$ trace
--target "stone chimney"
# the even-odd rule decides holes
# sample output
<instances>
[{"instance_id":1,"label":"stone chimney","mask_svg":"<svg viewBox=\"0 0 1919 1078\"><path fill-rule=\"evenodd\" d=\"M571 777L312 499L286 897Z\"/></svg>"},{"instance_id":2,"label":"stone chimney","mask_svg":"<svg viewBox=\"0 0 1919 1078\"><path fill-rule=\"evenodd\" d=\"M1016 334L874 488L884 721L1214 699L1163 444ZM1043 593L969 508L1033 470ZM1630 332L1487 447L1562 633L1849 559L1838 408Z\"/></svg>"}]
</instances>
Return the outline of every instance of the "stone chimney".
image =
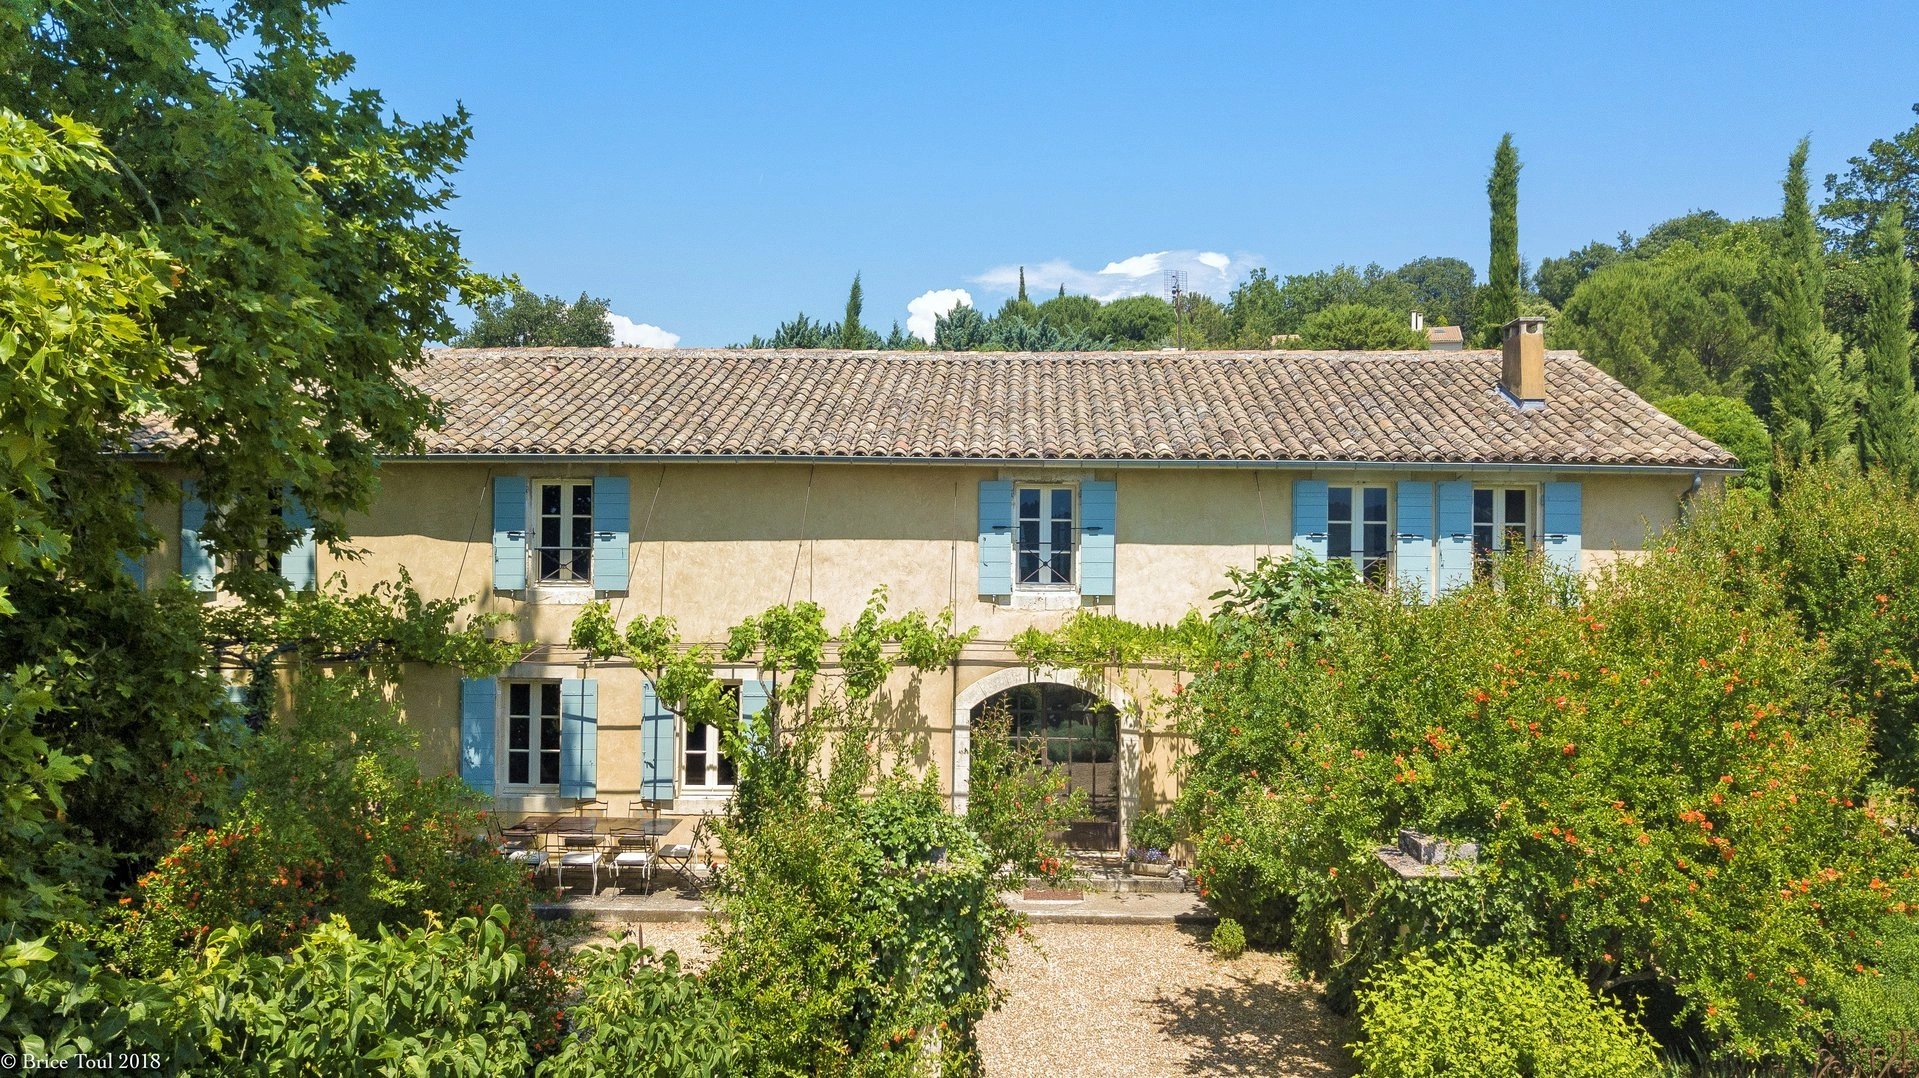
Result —
<instances>
[{"instance_id":1,"label":"stone chimney","mask_svg":"<svg viewBox=\"0 0 1919 1078\"><path fill-rule=\"evenodd\" d=\"M1414 331L1423 331L1425 328L1423 314L1417 311L1410 312L1410 329Z\"/></svg>"},{"instance_id":2,"label":"stone chimney","mask_svg":"<svg viewBox=\"0 0 1919 1078\"><path fill-rule=\"evenodd\" d=\"M1544 319L1539 317L1518 317L1502 326L1502 369L1501 388L1513 403L1523 409L1534 409L1544 407L1546 397L1545 376Z\"/></svg>"}]
</instances>

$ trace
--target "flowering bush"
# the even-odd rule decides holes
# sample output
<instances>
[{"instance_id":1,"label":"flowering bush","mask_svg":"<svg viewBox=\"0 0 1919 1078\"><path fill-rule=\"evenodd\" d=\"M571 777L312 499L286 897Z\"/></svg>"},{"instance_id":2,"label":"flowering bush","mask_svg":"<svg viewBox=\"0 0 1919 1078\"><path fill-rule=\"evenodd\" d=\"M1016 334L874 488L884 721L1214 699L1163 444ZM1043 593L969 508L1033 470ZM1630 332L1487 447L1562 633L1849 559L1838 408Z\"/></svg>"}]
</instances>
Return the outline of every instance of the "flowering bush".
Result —
<instances>
[{"instance_id":1,"label":"flowering bush","mask_svg":"<svg viewBox=\"0 0 1919 1078\"><path fill-rule=\"evenodd\" d=\"M1665 1001L1704 1040L1742 1054L1793 1056L1809 1050L1838 984L1878 961L1879 925L1919 910L1914 850L1887 832L1863 797L1871 763L1868 726L1832 688L1827 648L1805 638L1784 608L1777 579L1731 574L1677 546L1601 576L1575 605L1563 602L1564 586L1517 560L1494 580L1423 607L1367 592L1348 592L1315 634L1241 625L1238 647L1181 694L1182 723L1198 747L1182 810L1198 830L1196 879L1214 906L1259 934L1289 942L1307 967L1330 973L1336 999L1382 963L1434 939L1532 939L1603 992ZM1401 826L1482 843L1479 867L1456 882L1404 883L1373 855Z\"/></svg>"},{"instance_id":2,"label":"flowering bush","mask_svg":"<svg viewBox=\"0 0 1919 1078\"><path fill-rule=\"evenodd\" d=\"M137 902L129 899L127 933L140 966L151 970L171 966L218 928L247 925L246 946L269 952L285 951L315 926L337 915L358 932L420 924L431 914L447 919L505 908L520 948L531 946L530 895L522 869L495 855L483 840L479 799L455 779L424 780L409 753L412 741L368 682L312 677L303 685L292 720L269 725L247 745L246 783L213 828L182 837L139 882Z\"/></svg>"}]
</instances>

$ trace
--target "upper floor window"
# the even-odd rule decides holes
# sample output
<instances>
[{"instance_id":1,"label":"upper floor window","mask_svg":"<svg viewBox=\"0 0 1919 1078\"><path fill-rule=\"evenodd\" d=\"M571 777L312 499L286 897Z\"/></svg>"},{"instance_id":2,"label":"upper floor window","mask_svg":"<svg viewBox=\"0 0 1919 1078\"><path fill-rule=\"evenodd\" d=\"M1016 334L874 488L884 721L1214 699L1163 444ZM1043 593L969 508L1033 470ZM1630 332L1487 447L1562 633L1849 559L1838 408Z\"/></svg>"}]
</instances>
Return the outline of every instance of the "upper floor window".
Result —
<instances>
[{"instance_id":1,"label":"upper floor window","mask_svg":"<svg viewBox=\"0 0 1919 1078\"><path fill-rule=\"evenodd\" d=\"M507 683L506 736L506 783L511 786L558 786L560 779L561 749L561 685L555 681L515 681Z\"/></svg>"},{"instance_id":2,"label":"upper floor window","mask_svg":"<svg viewBox=\"0 0 1919 1078\"><path fill-rule=\"evenodd\" d=\"M1473 548L1476 570L1483 572L1497 555L1509 550L1525 550L1531 543L1531 491L1523 487L1475 487L1473 493Z\"/></svg>"},{"instance_id":3,"label":"upper floor window","mask_svg":"<svg viewBox=\"0 0 1919 1078\"><path fill-rule=\"evenodd\" d=\"M1017 485L1014 492L1015 546L1015 585L1025 587L1069 587L1074 584L1076 529L1074 488L1066 485Z\"/></svg>"},{"instance_id":4,"label":"upper floor window","mask_svg":"<svg viewBox=\"0 0 1919 1078\"><path fill-rule=\"evenodd\" d=\"M545 584L590 584L593 540L593 483L591 479L539 481L535 483L534 497L537 516L534 556L538 582Z\"/></svg>"},{"instance_id":5,"label":"upper floor window","mask_svg":"<svg viewBox=\"0 0 1919 1078\"><path fill-rule=\"evenodd\" d=\"M1328 486L1327 541L1327 560L1348 562L1359 576L1371 583L1382 585L1391 578L1392 537L1389 518L1390 508L1389 489L1385 486Z\"/></svg>"}]
</instances>

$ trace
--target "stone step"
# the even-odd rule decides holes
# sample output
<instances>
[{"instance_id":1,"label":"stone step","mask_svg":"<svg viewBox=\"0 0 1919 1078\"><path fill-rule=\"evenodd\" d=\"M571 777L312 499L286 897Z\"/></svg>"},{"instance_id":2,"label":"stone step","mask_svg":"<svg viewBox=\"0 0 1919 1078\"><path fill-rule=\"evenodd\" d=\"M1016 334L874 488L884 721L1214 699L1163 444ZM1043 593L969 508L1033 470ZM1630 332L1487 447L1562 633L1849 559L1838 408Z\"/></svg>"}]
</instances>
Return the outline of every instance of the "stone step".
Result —
<instances>
[{"instance_id":1,"label":"stone step","mask_svg":"<svg viewBox=\"0 0 1919 1078\"><path fill-rule=\"evenodd\" d=\"M1029 879L1025 886L1039 888L1053 887L1076 888L1089 892L1104 893L1171 894L1186 891L1186 881L1182 876L1167 877L1133 876L1120 871L1083 870L1069 882L1061 884L1050 884L1037 879Z\"/></svg>"}]
</instances>

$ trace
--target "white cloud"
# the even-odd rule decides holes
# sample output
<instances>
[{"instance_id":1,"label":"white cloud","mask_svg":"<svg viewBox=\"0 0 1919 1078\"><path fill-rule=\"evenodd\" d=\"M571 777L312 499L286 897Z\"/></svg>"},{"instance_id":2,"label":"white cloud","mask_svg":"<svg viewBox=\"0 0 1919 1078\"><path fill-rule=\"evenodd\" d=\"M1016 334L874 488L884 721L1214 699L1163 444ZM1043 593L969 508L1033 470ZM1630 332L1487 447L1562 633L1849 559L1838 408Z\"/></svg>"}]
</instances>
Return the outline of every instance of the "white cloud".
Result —
<instances>
[{"instance_id":1,"label":"white cloud","mask_svg":"<svg viewBox=\"0 0 1919 1078\"><path fill-rule=\"evenodd\" d=\"M969 292L963 289L938 289L928 291L910 301L907 305L908 316L907 330L930 344L933 338L936 319L961 305L972 305L973 301Z\"/></svg>"},{"instance_id":2,"label":"white cloud","mask_svg":"<svg viewBox=\"0 0 1919 1078\"><path fill-rule=\"evenodd\" d=\"M1187 273L1187 288L1223 298L1246 270L1261 263L1257 256L1187 249L1143 253L1111 261L1097 271L1082 269L1065 260L1056 259L1023 265L1029 294L1036 302L1048 298L1063 284L1069 293L1090 295L1104 302L1130 295L1161 294L1164 290L1164 273L1173 269ZM996 265L971 279L995 294L1013 294L1018 286L1021 264Z\"/></svg>"},{"instance_id":3,"label":"white cloud","mask_svg":"<svg viewBox=\"0 0 1919 1078\"><path fill-rule=\"evenodd\" d=\"M627 317L609 312L606 318L613 331L613 341L616 346L665 349L675 348L682 336L650 324L637 323Z\"/></svg>"}]
</instances>

